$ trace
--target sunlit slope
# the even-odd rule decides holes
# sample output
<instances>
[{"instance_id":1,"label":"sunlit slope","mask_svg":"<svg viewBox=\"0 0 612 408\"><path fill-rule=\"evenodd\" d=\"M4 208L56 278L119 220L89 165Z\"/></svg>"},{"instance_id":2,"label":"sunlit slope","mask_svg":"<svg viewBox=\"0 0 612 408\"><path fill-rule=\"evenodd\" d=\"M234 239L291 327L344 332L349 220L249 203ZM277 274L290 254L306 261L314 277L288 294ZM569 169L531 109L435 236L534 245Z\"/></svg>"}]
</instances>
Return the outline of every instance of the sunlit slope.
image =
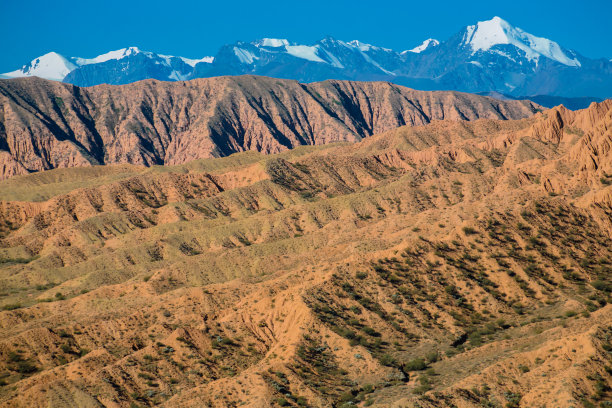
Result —
<instances>
[{"instance_id":1,"label":"sunlit slope","mask_svg":"<svg viewBox=\"0 0 612 408\"><path fill-rule=\"evenodd\" d=\"M116 166L58 170L6 180L1 207L0 284L2 290L0 319L1 405L6 406L339 406L575 406L610 399L611 306L612 233L612 161L610 157L612 106L608 101L574 113L559 107L520 121L435 122L419 128L404 127L351 144L303 148L272 156L247 153L165 167Z\"/></svg>"}]
</instances>

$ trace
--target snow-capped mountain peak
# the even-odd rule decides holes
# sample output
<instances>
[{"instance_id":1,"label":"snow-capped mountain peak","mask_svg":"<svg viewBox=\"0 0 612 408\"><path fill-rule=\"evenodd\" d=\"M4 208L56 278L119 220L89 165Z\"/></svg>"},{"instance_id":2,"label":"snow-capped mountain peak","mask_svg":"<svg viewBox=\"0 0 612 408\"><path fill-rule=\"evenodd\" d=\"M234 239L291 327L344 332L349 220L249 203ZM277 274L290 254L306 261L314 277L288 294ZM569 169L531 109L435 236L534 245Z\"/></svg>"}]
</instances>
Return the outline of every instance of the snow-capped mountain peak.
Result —
<instances>
[{"instance_id":1,"label":"snow-capped mountain peak","mask_svg":"<svg viewBox=\"0 0 612 408\"><path fill-rule=\"evenodd\" d=\"M361 51L368 51L373 47L369 44L360 42L359 40L351 40L353 41L349 41L347 44L355 48L357 48Z\"/></svg>"},{"instance_id":2,"label":"snow-capped mountain peak","mask_svg":"<svg viewBox=\"0 0 612 408\"><path fill-rule=\"evenodd\" d=\"M257 41L253 43L256 46L260 46L274 48L284 47L289 45L289 41L286 39L267 38L263 38L263 39Z\"/></svg>"},{"instance_id":3,"label":"snow-capped mountain peak","mask_svg":"<svg viewBox=\"0 0 612 408\"><path fill-rule=\"evenodd\" d=\"M497 45L506 44L510 44L515 46L524 52L527 59L537 64L539 57L542 56L551 59L568 66L573 66L580 67L580 62L575 58L570 58L561 48L556 42L549 40L545 38L537 37L509 24L508 22L496 16L490 20L479 22L475 25L468 26L465 31L462 44L471 48L473 54L479 51L486 51Z\"/></svg>"},{"instance_id":4,"label":"snow-capped mountain peak","mask_svg":"<svg viewBox=\"0 0 612 408\"><path fill-rule=\"evenodd\" d=\"M392 50L385 48L383 48L362 42L358 40L352 40L345 44L351 47L359 49L360 51L367 52L371 50L381 50L389 52L393 51Z\"/></svg>"},{"instance_id":5,"label":"snow-capped mountain peak","mask_svg":"<svg viewBox=\"0 0 612 408\"><path fill-rule=\"evenodd\" d=\"M420 53L432 47L438 46L441 43L437 40L432 38L429 38L424 41L418 46L412 49L401 52L404 54L408 52L416 53Z\"/></svg>"},{"instance_id":6,"label":"snow-capped mountain peak","mask_svg":"<svg viewBox=\"0 0 612 408\"><path fill-rule=\"evenodd\" d=\"M144 51L136 47L123 48L90 58L78 58L64 57L56 53L49 53L35 59L18 70L0 76L7 77L37 76L82 86L102 84L121 84L147 79L179 81L213 76L249 74L294 79L305 82L324 80L331 78L372 81L386 80L408 86L430 89L451 89L471 92L494 91L517 96L560 93L609 97L612 91L612 63L608 58L595 60L587 58L550 40L532 35L498 17L465 27L444 42L429 38L414 48L398 52L356 40L344 41L328 36L314 43L300 43L281 38L266 37L251 41L241 41L224 45L214 57L193 59Z\"/></svg>"},{"instance_id":7,"label":"snow-capped mountain peak","mask_svg":"<svg viewBox=\"0 0 612 408\"><path fill-rule=\"evenodd\" d=\"M316 46L298 45L292 45L290 46L285 46L286 52L291 55L295 57L315 62L326 62L318 55L319 51L319 47L315 45Z\"/></svg>"},{"instance_id":8,"label":"snow-capped mountain peak","mask_svg":"<svg viewBox=\"0 0 612 408\"><path fill-rule=\"evenodd\" d=\"M259 59L259 57L252 52L246 49L240 47L234 46L233 49L234 54L242 64L244 64L249 65L254 63L254 61Z\"/></svg>"},{"instance_id":9,"label":"snow-capped mountain peak","mask_svg":"<svg viewBox=\"0 0 612 408\"><path fill-rule=\"evenodd\" d=\"M63 56L55 52L50 52L32 60L29 64L24 65L21 69L3 74L1 75L8 78L26 77L29 76L37 76L43 78L61 81L67 74L78 66Z\"/></svg>"},{"instance_id":10,"label":"snow-capped mountain peak","mask_svg":"<svg viewBox=\"0 0 612 408\"><path fill-rule=\"evenodd\" d=\"M214 62L214 57L210 56L209 56L198 59L194 59L182 57L177 57L179 58L188 65L192 66L190 67L195 67L196 64L201 63L206 63L210 64ZM160 57L169 58L176 58L173 56L160 55Z\"/></svg>"},{"instance_id":11,"label":"snow-capped mountain peak","mask_svg":"<svg viewBox=\"0 0 612 408\"><path fill-rule=\"evenodd\" d=\"M71 58L67 58L55 52L50 52L33 60L28 64L24 65L21 69L3 74L0 74L0 78L11 78L31 76L36 76L47 79L62 81L71 73L86 66L96 66L96 64L105 63L111 61L119 61L125 58L141 54L147 57L147 62L172 69L167 79L174 80L184 80L188 78L188 72L178 71L174 68L173 59L179 59L193 69L197 63L213 63L214 57L206 57L199 59L194 59L158 54L151 52L141 50L137 47L128 47L102 54L92 58L83 58L77 57Z\"/></svg>"},{"instance_id":12,"label":"snow-capped mountain peak","mask_svg":"<svg viewBox=\"0 0 612 408\"><path fill-rule=\"evenodd\" d=\"M105 62L111 60L117 60L133 55L138 54L142 52L138 47L128 47L117 50L108 52L100 55L94 58L89 59L83 58L76 58L75 60L79 66L85 65Z\"/></svg>"}]
</instances>

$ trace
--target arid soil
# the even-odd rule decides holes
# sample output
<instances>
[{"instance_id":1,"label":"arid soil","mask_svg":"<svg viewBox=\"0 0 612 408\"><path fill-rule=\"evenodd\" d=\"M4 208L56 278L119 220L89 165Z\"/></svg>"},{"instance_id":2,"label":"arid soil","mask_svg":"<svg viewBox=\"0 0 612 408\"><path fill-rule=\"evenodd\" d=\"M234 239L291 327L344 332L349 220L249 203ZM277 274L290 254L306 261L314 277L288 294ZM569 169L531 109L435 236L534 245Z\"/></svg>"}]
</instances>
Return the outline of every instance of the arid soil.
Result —
<instances>
[{"instance_id":1,"label":"arid soil","mask_svg":"<svg viewBox=\"0 0 612 408\"><path fill-rule=\"evenodd\" d=\"M405 126L368 137L356 143L300 147L286 151L270 143L267 157L254 151L190 162L190 154L174 155L182 145L174 140L165 145L162 163L182 164L146 167L126 164L59 169L9 178L0 183L0 363L0 407L149 407L298 407L607 407L612 396L612 101L608 100L576 113L560 107L517 120L437 121L430 111L417 127ZM185 86L189 92L205 92L215 81L200 80L183 85L142 82L129 87L81 89L83 100L103 100L115 92L139 100L136 91L161 100L170 97L172 87ZM354 84L332 81L311 86L321 94ZM32 86L53 87L66 101L74 88L65 85L31 82ZM106 142L105 163L129 161ZM373 84L386 95L409 91L386 84ZM354 139L331 132L315 144ZM385 130L389 119L370 126L363 136ZM285 80L281 88L302 86Z\"/></svg>"},{"instance_id":2,"label":"arid soil","mask_svg":"<svg viewBox=\"0 0 612 408\"><path fill-rule=\"evenodd\" d=\"M353 141L404 125L421 125L437 119L456 120L472 120L480 118L505 119L520 119L530 116L542 107L528 101L499 101L486 97L455 92L421 92L383 82L328 81L311 84L301 84L295 81L251 76L213 78L174 83L149 80L122 86L104 85L86 88L35 78L0 80L0 179L36 171L69 167L124 163L144 165L181 164L195 159L226 156L236 152L251 150L267 153L276 153L301 145L318 145L341 141Z\"/></svg>"}]
</instances>

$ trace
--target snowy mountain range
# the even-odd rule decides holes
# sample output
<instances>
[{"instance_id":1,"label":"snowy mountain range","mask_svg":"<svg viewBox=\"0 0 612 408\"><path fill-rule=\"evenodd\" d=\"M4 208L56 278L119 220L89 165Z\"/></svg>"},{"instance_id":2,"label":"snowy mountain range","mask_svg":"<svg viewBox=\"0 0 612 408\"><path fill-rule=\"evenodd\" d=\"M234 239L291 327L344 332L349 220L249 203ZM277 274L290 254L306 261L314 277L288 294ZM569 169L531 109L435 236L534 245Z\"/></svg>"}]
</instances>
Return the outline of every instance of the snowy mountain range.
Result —
<instances>
[{"instance_id":1,"label":"snowy mountain range","mask_svg":"<svg viewBox=\"0 0 612 408\"><path fill-rule=\"evenodd\" d=\"M53 51L35 59L18 70L2 74L3 78L11 78L33 76L54 80L67 82L85 86L95 85L103 83L114 84L123 84L150 78L173 81L190 79L191 75L196 64L201 63L210 63L214 60L211 56L200 59L194 59L158 54L141 50L136 47L129 47L99 55L95 58L65 57Z\"/></svg>"},{"instance_id":2,"label":"snowy mountain range","mask_svg":"<svg viewBox=\"0 0 612 408\"><path fill-rule=\"evenodd\" d=\"M1 75L7 77L36 76L86 86L101 84L123 84L149 78L170 81L225 75L252 74L310 82L331 79L342 79L367 81L378 80L388 81L424 90L449 89L471 92L495 92L514 97L529 95L547 95L569 97L612 97L612 61L608 59L589 59L550 40L532 35L498 17L489 20L465 27L445 42L429 38L418 46L400 52L355 41L346 42L327 37L311 45L296 44L285 39L266 38L250 42L239 42L223 46L214 57L206 57L197 60L148 52L132 47L110 52L91 59L65 57L53 52L41 56L20 69Z\"/></svg>"}]
</instances>

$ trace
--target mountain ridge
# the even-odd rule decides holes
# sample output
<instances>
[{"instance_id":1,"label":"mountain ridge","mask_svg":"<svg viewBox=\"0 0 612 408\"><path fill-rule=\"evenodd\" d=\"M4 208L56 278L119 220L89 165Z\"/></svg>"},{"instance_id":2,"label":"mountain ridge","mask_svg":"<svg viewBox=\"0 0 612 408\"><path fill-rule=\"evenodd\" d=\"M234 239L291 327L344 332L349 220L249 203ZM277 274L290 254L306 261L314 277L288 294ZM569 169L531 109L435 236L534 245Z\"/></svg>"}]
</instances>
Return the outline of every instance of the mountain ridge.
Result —
<instances>
[{"instance_id":1,"label":"mountain ridge","mask_svg":"<svg viewBox=\"0 0 612 408\"><path fill-rule=\"evenodd\" d=\"M568 97L591 97L606 98L612 96L612 61L606 58L590 59L551 40L530 34L498 17L467 26L445 41L429 39L413 49L399 52L354 40L347 42L327 37L311 45L296 44L285 39L265 38L253 41L242 41L222 46L215 56L196 60L162 55L138 50L133 47L109 53L114 56L100 63L91 63L94 59L73 58L68 60L76 66L63 77L63 81L82 86L90 86L103 83L122 84L149 78L172 81L214 76L251 74L298 80L302 82L316 82L328 79L353 80L384 80L422 90L455 90L467 92L498 92L515 96L532 95L544 95ZM7 75L27 75L34 62ZM59 64L53 79L66 71L65 64Z\"/></svg>"},{"instance_id":2,"label":"mountain ridge","mask_svg":"<svg viewBox=\"0 0 612 408\"><path fill-rule=\"evenodd\" d=\"M366 137L407 124L413 126L425 124L437 119L458 120L472 120L480 118L515 119L527 117L543 108L529 101L500 101L486 97L449 91L418 91L385 82L358 82L329 80L320 83L302 84L296 81L252 76L232 76L198 79L186 82L168 82L147 80L121 86L105 85L83 88L68 84L34 78L0 80L0 104L3 115L0 119L0 178L53 168L118 163L127 163L147 165L182 163L196 158L225 156L239 151L252 150L264 153L275 153L301 145L317 145L345 141L354 142Z\"/></svg>"},{"instance_id":3,"label":"mountain ridge","mask_svg":"<svg viewBox=\"0 0 612 408\"><path fill-rule=\"evenodd\" d=\"M91 65L99 67L127 60L139 59L139 64L145 67L143 73L143 67L139 67L140 71L134 79L121 79L119 74L115 74L115 78L107 76L107 83L127 83L144 79L163 79L176 81L187 79L191 71L188 67L192 68L199 63L211 63L214 57L205 57L198 59L193 59L155 53L141 50L137 47L132 46L108 52L92 58L70 57L65 57L55 52L51 52L34 59L20 69L0 75L0 78L14 78L36 76L45 79L64 81L76 70L82 70L86 72L80 75L86 75L91 68L85 68Z\"/></svg>"}]
</instances>

